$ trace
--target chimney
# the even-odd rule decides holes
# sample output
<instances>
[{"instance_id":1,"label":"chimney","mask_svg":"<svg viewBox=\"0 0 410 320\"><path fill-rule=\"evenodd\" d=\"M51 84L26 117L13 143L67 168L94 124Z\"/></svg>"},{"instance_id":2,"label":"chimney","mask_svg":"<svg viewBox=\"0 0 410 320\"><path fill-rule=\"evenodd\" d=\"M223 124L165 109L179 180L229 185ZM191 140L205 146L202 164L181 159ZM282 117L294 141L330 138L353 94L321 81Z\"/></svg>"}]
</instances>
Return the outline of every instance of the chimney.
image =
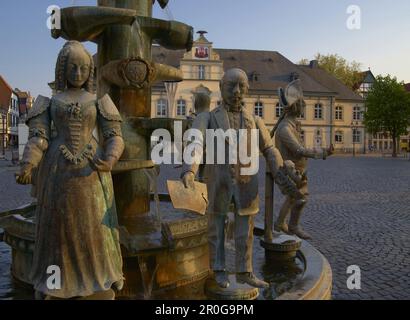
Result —
<instances>
[{"instance_id":1,"label":"chimney","mask_svg":"<svg viewBox=\"0 0 410 320\"><path fill-rule=\"evenodd\" d=\"M310 63L310 65L309 65L311 69L314 69L319 67L318 60L311 60Z\"/></svg>"}]
</instances>

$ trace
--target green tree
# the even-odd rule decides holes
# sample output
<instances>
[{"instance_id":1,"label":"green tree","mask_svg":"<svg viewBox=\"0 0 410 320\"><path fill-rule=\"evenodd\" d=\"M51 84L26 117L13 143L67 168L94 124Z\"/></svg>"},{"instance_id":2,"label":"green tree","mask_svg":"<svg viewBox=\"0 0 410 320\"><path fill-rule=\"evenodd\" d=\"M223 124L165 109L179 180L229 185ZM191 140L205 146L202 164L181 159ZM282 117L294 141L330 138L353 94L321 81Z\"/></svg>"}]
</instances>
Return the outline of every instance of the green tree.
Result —
<instances>
[{"instance_id":1,"label":"green tree","mask_svg":"<svg viewBox=\"0 0 410 320\"><path fill-rule=\"evenodd\" d=\"M410 124L410 94L404 89L404 83L399 83L395 77L393 78L389 75L385 77L378 76L366 100L366 110L364 123L370 133L377 133L381 132L385 133L389 133L393 140L393 157L397 157L397 142L401 135L407 134L407 131Z\"/></svg>"},{"instance_id":2,"label":"green tree","mask_svg":"<svg viewBox=\"0 0 410 320\"><path fill-rule=\"evenodd\" d=\"M338 79L351 89L356 84L361 81L361 64L355 61L349 62L345 59L337 54L332 54L324 55L319 53L314 57L318 62L319 67L334 75ZM303 59L298 63L304 65L309 65L309 59Z\"/></svg>"}]
</instances>

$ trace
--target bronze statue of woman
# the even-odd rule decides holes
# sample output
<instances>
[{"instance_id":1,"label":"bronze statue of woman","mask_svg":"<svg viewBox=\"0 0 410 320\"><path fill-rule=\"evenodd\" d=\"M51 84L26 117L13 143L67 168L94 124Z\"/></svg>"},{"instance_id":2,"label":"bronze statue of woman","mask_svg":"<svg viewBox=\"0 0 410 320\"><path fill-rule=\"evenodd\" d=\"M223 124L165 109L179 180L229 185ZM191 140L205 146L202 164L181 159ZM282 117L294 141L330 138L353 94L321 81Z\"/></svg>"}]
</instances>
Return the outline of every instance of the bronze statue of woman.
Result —
<instances>
[{"instance_id":1,"label":"bronze statue of woman","mask_svg":"<svg viewBox=\"0 0 410 320\"><path fill-rule=\"evenodd\" d=\"M34 184L33 190L38 202L36 213L36 238L31 276L35 290L47 296L66 299L91 296L97 293L110 291L113 286L120 290L123 285L122 260L120 248L117 217L112 183L111 170L122 154L124 147L121 130L121 116L108 94L98 100L94 93L94 65L92 57L78 41L70 41L65 44L58 57L56 68L56 94L50 99L39 95L29 114L27 122L29 129L29 140L25 149L20 172L15 179L22 184ZM61 272L61 286L57 278L50 282L50 266L57 267ZM52 123L55 129L52 134Z\"/></svg>"}]
</instances>

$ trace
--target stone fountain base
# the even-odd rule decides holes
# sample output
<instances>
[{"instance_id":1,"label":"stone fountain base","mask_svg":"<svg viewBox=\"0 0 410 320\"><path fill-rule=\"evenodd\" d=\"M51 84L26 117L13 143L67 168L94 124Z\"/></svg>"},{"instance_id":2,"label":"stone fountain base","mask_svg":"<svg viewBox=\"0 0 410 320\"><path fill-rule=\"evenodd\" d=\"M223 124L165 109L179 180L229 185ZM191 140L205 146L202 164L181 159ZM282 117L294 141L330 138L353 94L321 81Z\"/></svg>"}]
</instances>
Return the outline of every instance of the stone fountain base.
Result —
<instances>
[{"instance_id":1,"label":"stone fountain base","mask_svg":"<svg viewBox=\"0 0 410 320\"><path fill-rule=\"evenodd\" d=\"M117 299L167 299L171 300L188 299L216 299L220 297L210 295L205 292L205 283L211 281L208 264L209 258L207 239L207 218L175 211L169 209L162 223L162 248L151 249L132 255L124 249L124 272L126 279L126 284L123 290L117 294ZM265 254L265 250L259 245L260 233L256 232L255 236L254 257L255 273L260 277L271 283L271 288L260 290L249 298L263 300L327 300L331 298L332 282L332 271L326 258L307 242L303 241L301 247L297 252L295 259L280 262L269 259ZM13 277L24 284L30 284L28 276L31 266L32 254L34 247L34 224L32 215L34 207L21 208L22 214L14 215L2 221L5 230L3 241L12 247L12 265L11 272ZM234 251L227 248L227 260L234 261ZM231 271L234 267L232 265L227 267ZM234 299L235 295L229 295ZM165 200L163 195L161 200Z\"/></svg>"}]
</instances>

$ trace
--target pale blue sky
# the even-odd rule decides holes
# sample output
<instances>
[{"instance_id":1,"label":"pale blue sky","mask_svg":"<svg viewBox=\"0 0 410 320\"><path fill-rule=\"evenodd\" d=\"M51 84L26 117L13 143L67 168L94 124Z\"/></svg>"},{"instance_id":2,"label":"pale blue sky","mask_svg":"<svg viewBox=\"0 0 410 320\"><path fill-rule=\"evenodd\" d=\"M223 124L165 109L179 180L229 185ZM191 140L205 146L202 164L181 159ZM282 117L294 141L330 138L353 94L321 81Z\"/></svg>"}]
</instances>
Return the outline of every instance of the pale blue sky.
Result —
<instances>
[{"instance_id":1,"label":"pale blue sky","mask_svg":"<svg viewBox=\"0 0 410 320\"><path fill-rule=\"evenodd\" d=\"M169 0L169 11L162 11L157 4L153 16L165 19L172 17L193 26L195 30L207 30L209 40L214 42L214 46L220 48L254 49L259 50L276 50L294 62L298 61L302 58L313 58L316 53L336 53L350 60L355 60L361 63L364 71L370 66L374 74L390 74L406 82L410 82L410 1L406 0L389 1L385 0L252 0ZM64 41L52 39L46 25L46 8L53 3L62 7L74 5L95 5L97 0L0 0L0 73L14 87L30 91L34 94L51 95L46 82L53 81L55 60ZM351 31L346 28L347 8L351 4L360 6L362 13L362 30ZM96 49L94 45L87 46L94 53Z\"/></svg>"}]
</instances>

